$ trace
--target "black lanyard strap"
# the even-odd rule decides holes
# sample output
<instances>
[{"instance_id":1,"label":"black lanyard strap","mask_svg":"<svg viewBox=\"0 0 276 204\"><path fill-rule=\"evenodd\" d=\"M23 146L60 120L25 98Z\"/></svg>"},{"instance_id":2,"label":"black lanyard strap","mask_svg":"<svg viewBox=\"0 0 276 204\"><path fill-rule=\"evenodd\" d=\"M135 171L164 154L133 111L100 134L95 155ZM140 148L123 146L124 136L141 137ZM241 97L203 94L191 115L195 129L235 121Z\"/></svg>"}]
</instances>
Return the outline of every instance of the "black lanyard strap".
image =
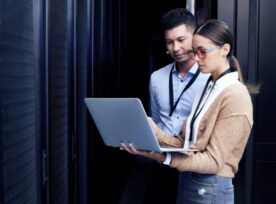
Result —
<instances>
[{"instance_id":1,"label":"black lanyard strap","mask_svg":"<svg viewBox=\"0 0 276 204\"><path fill-rule=\"evenodd\" d=\"M186 90L191 86L198 76L200 72L200 69L198 68L195 74L192 78L184 88L182 92L179 96L175 104L173 104L174 100L173 91L173 87L172 74L174 66L173 66L170 73L169 82L169 88L170 102L171 112L170 110L169 116L171 117L176 108L177 105L181 97Z\"/></svg>"},{"instance_id":2,"label":"black lanyard strap","mask_svg":"<svg viewBox=\"0 0 276 204\"><path fill-rule=\"evenodd\" d=\"M199 111L198 110L199 108L206 91L209 83L212 79L212 76L210 76L206 83L206 84L202 93L199 101L195 110L195 111L191 120L190 126L190 130L189 141L192 141L193 127L195 121L198 116L202 110L206 103L216 83L218 79L225 75L229 73L231 73L230 67L229 69L228 69L221 74L215 81L208 95L205 100L205 101Z\"/></svg>"}]
</instances>

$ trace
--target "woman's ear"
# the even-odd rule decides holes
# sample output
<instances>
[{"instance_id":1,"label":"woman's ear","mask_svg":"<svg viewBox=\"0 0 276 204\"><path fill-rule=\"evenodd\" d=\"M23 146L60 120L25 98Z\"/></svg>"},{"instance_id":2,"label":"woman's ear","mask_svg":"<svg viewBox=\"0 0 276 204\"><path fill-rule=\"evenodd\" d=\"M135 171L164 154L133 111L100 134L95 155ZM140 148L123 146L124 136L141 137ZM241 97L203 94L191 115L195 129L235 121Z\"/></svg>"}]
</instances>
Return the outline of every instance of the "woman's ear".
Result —
<instances>
[{"instance_id":1,"label":"woman's ear","mask_svg":"<svg viewBox=\"0 0 276 204\"><path fill-rule=\"evenodd\" d=\"M227 43L223 45L222 48L222 50L223 54L222 52L223 56L227 56L229 54L231 46L230 48L230 44Z\"/></svg>"}]
</instances>

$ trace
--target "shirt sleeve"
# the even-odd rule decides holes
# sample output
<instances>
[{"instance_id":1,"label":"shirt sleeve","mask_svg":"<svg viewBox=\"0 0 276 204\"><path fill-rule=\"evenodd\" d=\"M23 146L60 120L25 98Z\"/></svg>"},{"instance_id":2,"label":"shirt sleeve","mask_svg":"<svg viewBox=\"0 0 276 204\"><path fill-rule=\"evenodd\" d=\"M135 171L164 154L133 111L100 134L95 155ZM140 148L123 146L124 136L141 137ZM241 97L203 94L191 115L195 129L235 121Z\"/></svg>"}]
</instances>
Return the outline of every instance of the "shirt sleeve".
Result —
<instances>
[{"instance_id":1,"label":"shirt sleeve","mask_svg":"<svg viewBox=\"0 0 276 204\"><path fill-rule=\"evenodd\" d=\"M149 86L150 102L150 115L156 124L157 123L160 121L159 114L159 110L160 112L158 105L156 97L153 86L153 78L151 74L150 84Z\"/></svg>"}]
</instances>

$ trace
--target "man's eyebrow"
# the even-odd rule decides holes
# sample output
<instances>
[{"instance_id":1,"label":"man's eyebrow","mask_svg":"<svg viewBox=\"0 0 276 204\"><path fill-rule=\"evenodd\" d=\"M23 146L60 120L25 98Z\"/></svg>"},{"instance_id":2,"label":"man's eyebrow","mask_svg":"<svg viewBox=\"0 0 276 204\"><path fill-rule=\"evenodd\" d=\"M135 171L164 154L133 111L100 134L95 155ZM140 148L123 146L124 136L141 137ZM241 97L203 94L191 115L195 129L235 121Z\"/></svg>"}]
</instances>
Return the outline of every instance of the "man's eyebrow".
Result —
<instances>
[{"instance_id":1,"label":"man's eyebrow","mask_svg":"<svg viewBox=\"0 0 276 204\"><path fill-rule=\"evenodd\" d=\"M176 38L187 38L187 36L185 35L183 35L178 37Z\"/></svg>"},{"instance_id":2,"label":"man's eyebrow","mask_svg":"<svg viewBox=\"0 0 276 204\"><path fill-rule=\"evenodd\" d=\"M185 38L185 39L189 38L186 36L180 36L175 39L178 39ZM174 39L166 38L164 39L167 40L172 40Z\"/></svg>"}]
</instances>

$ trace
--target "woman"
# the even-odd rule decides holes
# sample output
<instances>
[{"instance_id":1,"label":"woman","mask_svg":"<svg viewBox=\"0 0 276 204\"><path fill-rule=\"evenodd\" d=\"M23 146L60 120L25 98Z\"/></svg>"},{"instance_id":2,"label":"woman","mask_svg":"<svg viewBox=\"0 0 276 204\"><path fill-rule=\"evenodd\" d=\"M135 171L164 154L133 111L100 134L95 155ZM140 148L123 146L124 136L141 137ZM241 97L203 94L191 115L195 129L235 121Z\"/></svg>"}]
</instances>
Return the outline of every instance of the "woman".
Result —
<instances>
[{"instance_id":1,"label":"woman","mask_svg":"<svg viewBox=\"0 0 276 204\"><path fill-rule=\"evenodd\" d=\"M210 20L200 27L194 32L193 43L193 50L189 51L190 56L195 58L200 67L200 71L204 73L212 73L204 88L195 98L192 110L187 120L183 124L182 131L179 136L172 137L161 131L153 121L149 119L152 127L160 144L163 146L187 147L197 149L197 152L183 153L169 153L165 154L153 152L148 152L136 150L131 144L129 148L123 143L122 148L130 153L141 155L163 162L178 170L187 172L182 180L183 182L183 189L179 196L178 203L187 203L191 204L196 203L234 203L234 194L232 180L238 169L238 164L243 154L253 123L252 104L248 89L244 84L238 62L232 54L233 40L232 36L225 23L217 20ZM250 91L257 92L251 88Z\"/></svg>"}]
</instances>

